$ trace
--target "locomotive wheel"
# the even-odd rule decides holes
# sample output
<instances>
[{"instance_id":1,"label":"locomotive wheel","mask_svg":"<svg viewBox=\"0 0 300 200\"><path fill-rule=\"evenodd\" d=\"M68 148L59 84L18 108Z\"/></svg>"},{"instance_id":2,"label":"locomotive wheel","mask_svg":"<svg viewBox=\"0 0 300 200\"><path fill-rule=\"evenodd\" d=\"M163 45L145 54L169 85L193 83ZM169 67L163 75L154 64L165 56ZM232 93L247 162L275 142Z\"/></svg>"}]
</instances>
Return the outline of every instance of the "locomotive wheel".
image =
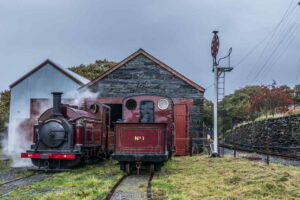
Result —
<instances>
[{"instance_id":1,"label":"locomotive wheel","mask_svg":"<svg viewBox=\"0 0 300 200\"><path fill-rule=\"evenodd\" d=\"M161 163L157 163L156 165L155 163L155 171L160 171L161 169L162 164Z\"/></svg>"},{"instance_id":2,"label":"locomotive wheel","mask_svg":"<svg viewBox=\"0 0 300 200\"><path fill-rule=\"evenodd\" d=\"M42 165L42 163L39 163L39 159L35 159L31 158L32 164L37 167L41 167Z\"/></svg>"},{"instance_id":3,"label":"locomotive wheel","mask_svg":"<svg viewBox=\"0 0 300 200\"><path fill-rule=\"evenodd\" d=\"M125 172L128 176L131 172L131 167L129 162L125 164Z\"/></svg>"},{"instance_id":4,"label":"locomotive wheel","mask_svg":"<svg viewBox=\"0 0 300 200\"><path fill-rule=\"evenodd\" d=\"M150 164L150 173L153 173L155 169L155 168L154 164Z\"/></svg>"},{"instance_id":5,"label":"locomotive wheel","mask_svg":"<svg viewBox=\"0 0 300 200\"><path fill-rule=\"evenodd\" d=\"M57 166L59 168L64 169L68 169L76 167L84 164L83 159L79 158L78 158L74 160L60 160L60 168L58 164Z\"/></svg>"},{"instance_id":6,"label":"locomotive wheel","mask_svg":"<svg viewBox=\"0 0 300 200\"><path fill-rule=\"evenodd\" d=\"M124 171L125 173L125 163L123 162L119 162L120 170Z\"/></svg>"}]
</instances>

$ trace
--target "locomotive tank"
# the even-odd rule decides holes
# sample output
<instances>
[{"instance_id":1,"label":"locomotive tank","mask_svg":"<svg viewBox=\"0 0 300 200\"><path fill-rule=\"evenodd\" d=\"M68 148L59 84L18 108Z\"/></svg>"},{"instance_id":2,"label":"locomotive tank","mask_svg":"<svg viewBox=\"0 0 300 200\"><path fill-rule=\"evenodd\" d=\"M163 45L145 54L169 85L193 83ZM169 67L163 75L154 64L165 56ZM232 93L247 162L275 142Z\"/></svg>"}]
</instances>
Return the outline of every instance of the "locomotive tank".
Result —
<instances>
[{"instance_id":1,"label":"locomotive tank","mask_svg":"<svg viewBox=\"0 0 300 200\"><path fill-rule=\"evenodd\" d=\"M140 167L148 165L151 171L159 171L164 162L168 160L174 151L173 119L173 101L169 98L158 96L134 96L123 99L123 121L116 122L115 131L115 151L112 155L112 159L119 161L120 169L128 173L135 169L139 172Z\"/></svg>"},{"instance_id":2,"label":"locomotive tank","mask_svg":"<svg viewBox=\"0 0 300 200\"><path fill-rule=\"evenodd\" d=\"M30 158L33 164L41 169L51 170L52 169L58 170L67 169L92 161L96 161L103 158L108 157L109 152L108 145L108 136L107 124L109 124L110 108L105 105L97 103L86 105L79 109L78 106L61 104L61 99L62 93L55 92L57 93L53 93L53 107L44 112L38 119L38 124L34 125L33 130L33 143L30 149L21 155L22 158Z\"/></svg>"}]
</instances>

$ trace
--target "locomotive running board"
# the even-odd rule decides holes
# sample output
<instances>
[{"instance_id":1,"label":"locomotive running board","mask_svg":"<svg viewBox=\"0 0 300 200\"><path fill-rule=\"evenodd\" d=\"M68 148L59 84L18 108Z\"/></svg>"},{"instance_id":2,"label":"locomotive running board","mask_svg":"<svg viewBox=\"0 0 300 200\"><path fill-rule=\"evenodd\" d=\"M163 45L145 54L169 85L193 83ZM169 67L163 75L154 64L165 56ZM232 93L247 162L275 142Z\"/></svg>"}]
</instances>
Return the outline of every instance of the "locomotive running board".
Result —
<instances>
[{"instance_id":1,"label":"locomotive running board","mask_svg":"<svg viewBox=\"0 0 300 200\"><path fill-rule=\"evenodd\" d=\"M35 168L30 168L32 169L27 169L27 171L33 171L48 172L67 172L71 170L69 169L45 169L39 168L41 169Z\"/></svg>"}]
</instances>

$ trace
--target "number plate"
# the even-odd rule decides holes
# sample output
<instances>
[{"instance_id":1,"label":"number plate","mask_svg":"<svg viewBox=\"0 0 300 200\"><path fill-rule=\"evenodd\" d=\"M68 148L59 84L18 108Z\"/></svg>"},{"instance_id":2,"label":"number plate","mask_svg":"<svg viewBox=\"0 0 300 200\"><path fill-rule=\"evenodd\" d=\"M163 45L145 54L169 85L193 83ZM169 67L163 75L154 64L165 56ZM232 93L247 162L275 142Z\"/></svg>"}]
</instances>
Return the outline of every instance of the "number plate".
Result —
<instances>
[{"instance_id":1,"label":"number plate","mask_svg":"<svg viewBox=\"0 0 300 200\"><path fill-rule=\"evenodd\" d=\"M49 159L49 155L47 154L41 154L40 157L40 159Z\"/></svg>"}]
</instances>

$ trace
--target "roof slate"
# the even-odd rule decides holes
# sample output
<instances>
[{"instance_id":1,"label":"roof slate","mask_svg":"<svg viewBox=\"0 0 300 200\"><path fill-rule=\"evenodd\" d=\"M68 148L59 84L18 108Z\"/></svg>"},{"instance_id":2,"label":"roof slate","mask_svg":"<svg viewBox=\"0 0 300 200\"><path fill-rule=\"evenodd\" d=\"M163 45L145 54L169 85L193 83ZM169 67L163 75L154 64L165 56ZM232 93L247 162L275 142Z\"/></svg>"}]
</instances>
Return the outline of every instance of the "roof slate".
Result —
<instances>
[{"instance_id":1,"label":"roof slate","mask_svg":"<svg viewBox=\"0 0 300 200\"><path fill-rule=\"evenodd\" d=\"M110 69L101 75L97 78L83 86L80 88L87 88L91 86L97 82L110 74L114 71L116 70L139 55L143 55L157 64L176 76L187 83L188 84L192 86L198 90L202 92L205 92L205 89L189 79L180 73L176 71L164 63L154 57L142 49L140 49L138 50Z\"/></svg>"}]
</instances>

